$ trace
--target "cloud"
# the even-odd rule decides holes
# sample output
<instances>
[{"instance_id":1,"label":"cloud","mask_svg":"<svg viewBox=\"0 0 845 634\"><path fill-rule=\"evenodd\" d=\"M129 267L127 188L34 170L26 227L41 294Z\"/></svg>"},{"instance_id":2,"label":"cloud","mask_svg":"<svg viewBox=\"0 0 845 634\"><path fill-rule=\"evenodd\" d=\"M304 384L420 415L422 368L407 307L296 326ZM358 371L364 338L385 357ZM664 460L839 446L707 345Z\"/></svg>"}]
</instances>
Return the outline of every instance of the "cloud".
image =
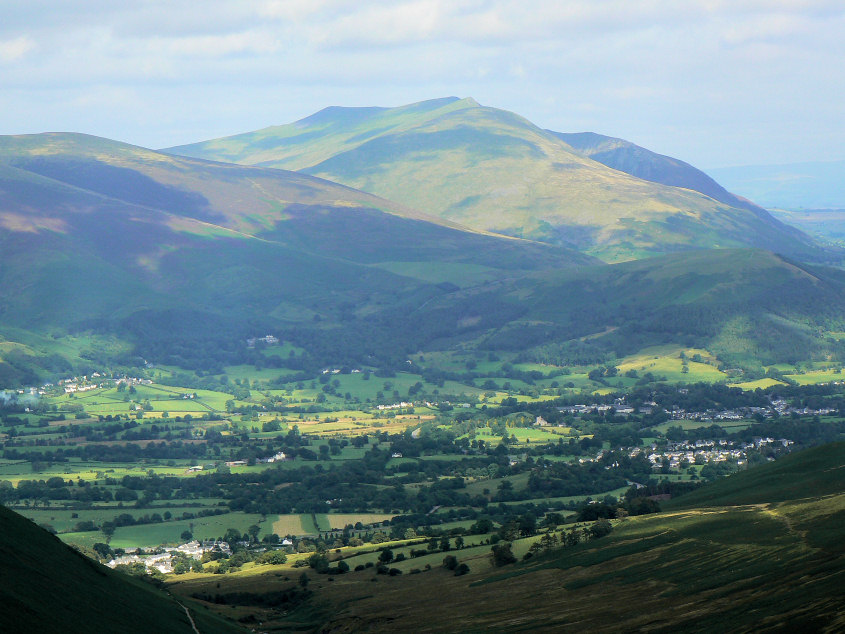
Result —
<instances>
[{"instance_id":1,"label":"cloud","mask_svg":"<svg viewBox=\"0 0 845 634\"><path fill-rule=\"evenodd\" d=\"M445 95L473 96L487 104L516 111L543 126L566 130L587 128L622 136L713 165L726 153L747 154L750 162L760 162L751 154L840 152L845 136L836 107L845 97L845 9L840 0L572 0L528 3L515 0L205 0L201 5L185 0L148 0L141 2L31 0L5 8L0 28L0 132L77 127L146 145L163 145L290 121L328 105L394 105ZM719 137L738 139L728 147ZM802 131L786 124L800 120ZM801 135L817 143L810 148Z\"/></svg>"},{"instance_id":2,"label":"cloud","mask_svg":"<svg viewBox=\"0 0 845 634\"><path fill-rule=\"evenodd\" d=\"M6 41L0 41L0 62L12 62L20 60L28 53L37 48L35 43L28 35L23 35Z\"/></svg>"}]
</instances>

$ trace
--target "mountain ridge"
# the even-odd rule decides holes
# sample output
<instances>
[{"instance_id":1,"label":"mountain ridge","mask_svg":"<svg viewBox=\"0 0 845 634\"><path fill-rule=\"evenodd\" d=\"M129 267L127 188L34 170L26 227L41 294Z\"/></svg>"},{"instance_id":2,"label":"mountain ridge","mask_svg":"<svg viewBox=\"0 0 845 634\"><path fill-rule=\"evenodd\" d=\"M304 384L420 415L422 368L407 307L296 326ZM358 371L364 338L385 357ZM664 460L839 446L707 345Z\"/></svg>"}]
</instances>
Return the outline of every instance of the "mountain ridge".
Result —
<instances>
[{"instance_id":1,"label":"mountain ridge","mask_svg":"<svg viewBox=\"0 0 845 634\"><path fill-rule=\"evenodd\" d=\"M570 246L612 262L693 248L753 246L808 257L820 257L820 248L797 229L785 225L759 208L725 194L721 197L740 206L731 206L694 190L643 179L595 160L549 131L543 130L514 113L478 105L473 99L448 99L366 111L366 124L349 124L362 114L342 107L321 111L318 126L306 118L298 122L191 145L168 148L169 153L297 170L356 187L474 228ZM703 173L690 167L684 172L709 181Z\"/></svg>"}]
</instances>

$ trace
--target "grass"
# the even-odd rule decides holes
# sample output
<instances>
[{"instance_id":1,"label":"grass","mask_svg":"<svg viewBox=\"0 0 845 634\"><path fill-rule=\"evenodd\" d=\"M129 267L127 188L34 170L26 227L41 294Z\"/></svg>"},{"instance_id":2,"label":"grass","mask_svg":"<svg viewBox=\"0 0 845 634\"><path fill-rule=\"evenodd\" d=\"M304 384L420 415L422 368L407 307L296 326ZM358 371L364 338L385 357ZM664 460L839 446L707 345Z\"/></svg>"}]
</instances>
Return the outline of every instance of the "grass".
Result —
<instances>
[{"instance_id":1,"label":"grass","mask_svg":"<svg viewBox=\"0 0 845 634\"><path fill-rule=\"evenodd\" d=\"M325 516L330 529L341 529L350 524L353 526L359 522L366 526L392 519L394 515L382 513L355 513L351 514L341 513L333 513Z\"/></svg>"},{"instance_id":2,"label":"grass","mask_svg":"<svg viewBox=\"0 0 845 634\"><path fill-rule=\"evenodd\" d=\"M320 531L319 523L316 519L316 515L304 515L299 516L301 517L301 527L305 534L315 535L319 533Z\"/></svg>"},{"instance_id":3,"label":"grass","mask_svg":"<svg viewBox=\"0 0 845 634\"><path fill-rule=\"evenodd\" d=\"M714 356L706 350L665 345L645 349L636 354L624 358L617 366L621 375L633 369L641 375L649 371L656 376L665 376L669 381L684 382L716 382L725 380L726 375L715 367L703 361L715 362ZM679 355L683 352L687 360L688 373L683 372L683 362ZM703 362L696 362L691 360L694 355L700 355Z\"/></svg>"},{"instance_id":4,"label":"grass","mask_svg":"<svg viewBox=\"0 0 845 634\"><path fill-rule=\"evenodd\" d=\"M763 389L764 390L776 385L785 385L785 382L770 378L763 378L761 379L731 384L731 387L736 387L745 390Z\"/></svg>"},{"instance_id":5,"label":"grass","mask_svg":"<svg viewBox=\"0 0 845 634\"><path fill-rule=\"evenodd\" d=\"M79 522L92 521L99 526L102 522L112 520L119 515L128 513L136 517L155 513L162 515L167 512L171 513L173 517L180 517L184 512L195 513L211 505L208 500L202 500L202 505L195 505L179 507L134 509L129 507L119 508L114 506L89 509L59 509L55 508L41 509L15 509L18 513L39 524L48 524L61 533L66 531L70 532ZM99 537L99 531L95 531Z\"/></svg>"},{"instance_id":6,"label":"grass","mask_svg":"<svg viewBox=\"0 0 845 634\"><path fill-rule=\"evenodd\" d=\"M182 520L151 524L121 527L116 529L110 543L112 547L133 548L182 543L181 533L191 529L196 539L210 539L222 537L228 528L234 528L244 533L250 525L256 524L263 528L259 536L271 532L272 523L261 519L261 515L232 512L222 515L196 518L191 520ZM73 540L68 536L67 541Z\"/></svg>"},{"instance_id":7,"label":"grass","mask_svg":"<svg viewBox=\"0 0 845 634\"><path fill-rule=\"evenodd\" d=\"M304 516L297 514L289 514L287 515L278 515L272 522L272 531L278 535L283 537L289 535L300 535L307 534L303 527L302 519Z\"/></svg>"},{"instance_id":8,"label":"grass","mask_svg":"<svg viewBox=\"0 0 845 634\"><path fill-rule=\"evenodd\" d=\"M823 370L814 370L799 374L787 374L786 376L800 385L812 385L828 383L836 381L845 381L845 377L839 372L833 369L825 369Z\"/></svg>"}]
</instances>

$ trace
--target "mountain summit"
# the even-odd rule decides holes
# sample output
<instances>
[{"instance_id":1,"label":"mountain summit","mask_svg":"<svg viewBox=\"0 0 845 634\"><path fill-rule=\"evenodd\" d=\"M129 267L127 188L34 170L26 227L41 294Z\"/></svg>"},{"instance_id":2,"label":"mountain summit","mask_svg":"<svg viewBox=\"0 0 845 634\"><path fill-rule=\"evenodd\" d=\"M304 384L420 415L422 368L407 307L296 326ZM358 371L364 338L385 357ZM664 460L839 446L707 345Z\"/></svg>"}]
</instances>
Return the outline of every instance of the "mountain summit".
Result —
<instances>
[{"instance_id":1,"label":"mountain summit","mask_svg":"<svg viewBox=\"0 0 845 634\"><path fill-rule=\"evenodd\" d=\"M393 108L328 108L294 123L171 149L170 153L241 164L296 170L356 188L469 227L573 247L612 262L696 248L755 247L806 257L817 249L810 238L774 218L765 211L728 194L715 183L698 192L686 182L663 182L593 155L573 138L544 130L514 113L479 105L475 100L449 97Z\"/></svg>"}]
</instances>

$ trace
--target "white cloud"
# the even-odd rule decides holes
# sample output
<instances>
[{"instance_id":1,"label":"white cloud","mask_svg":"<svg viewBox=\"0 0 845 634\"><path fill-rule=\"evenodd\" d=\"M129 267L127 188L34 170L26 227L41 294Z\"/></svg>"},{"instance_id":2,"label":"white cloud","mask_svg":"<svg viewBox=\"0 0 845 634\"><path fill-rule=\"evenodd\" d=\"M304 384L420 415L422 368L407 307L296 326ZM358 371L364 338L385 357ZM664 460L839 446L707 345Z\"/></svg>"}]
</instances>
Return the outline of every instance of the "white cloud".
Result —
<instances>
[{"instance_id":1,"label":"white cloud","mask_svg":"<svg viewBox=\"0 0 845 634\"><path fill-rule=\"evenodd\" d=\"M12 39L0 41L0 62L12 62L20 60L28 53L32 51L37 47L35 43L28 35L22 35Z\"/></svg>"},{"instance_id":2,"label":"white cloud","mask_svg":"<svg viewBox=\"0 0 845 634\"><path fill-rule=\"evenodd\" d=\"M845 6L838 0L572 0L530 2L510 0L205 0L200 5L186 0L149 0L118 3L107 0L30 0L4 9L0 30L0 132L85 126L85 130L148 145L164 145L290 121L327 105L395 105L443 95L473 96L485 104L517 111L542 126L565 130L588 128L625 137L711 165L723 162L757 162L769 152L841 153L845 135L837 106L845 97ZM800 119L802 129L787 124Z\"/></svg>"}]
</instances>

